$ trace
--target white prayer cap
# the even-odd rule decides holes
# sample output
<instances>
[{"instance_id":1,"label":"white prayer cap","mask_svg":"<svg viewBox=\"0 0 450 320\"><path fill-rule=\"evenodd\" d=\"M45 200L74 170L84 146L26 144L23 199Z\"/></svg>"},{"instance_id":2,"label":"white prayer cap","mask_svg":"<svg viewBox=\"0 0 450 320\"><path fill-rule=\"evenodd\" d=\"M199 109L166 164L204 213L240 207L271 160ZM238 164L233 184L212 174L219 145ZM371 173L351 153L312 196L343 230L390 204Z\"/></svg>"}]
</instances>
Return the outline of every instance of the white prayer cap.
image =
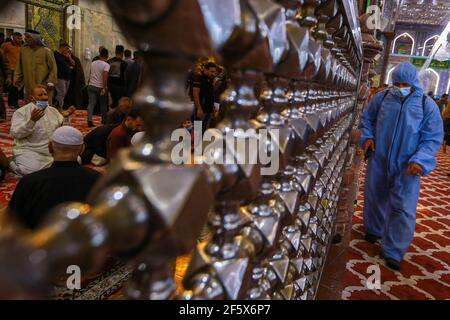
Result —
<instances>
[{"instance_id":1,"label":"white prayer cap","mask_svg":"<svg viewBox=\"0 0 450 320\"><path fill-rule=\"evenodd\" d=\"M70 126L64 126L59 128L53 133L52 140L54 142L62 145L73 146L80 146L84 144L84 141L83 136L81 132L75 128Z\"/></svg>"},{"instance_id":2,"label":"white prayer cap","mask_svg":"<svg viewBox=\"0 0 450 320\"><path fill-rule=\"evenodd\" d=\"M131 140L131 144L134 146L138 144L143 138L145 136L145 132L139 132L137 133L133 136Z\"/></svg>"}]
</instances>

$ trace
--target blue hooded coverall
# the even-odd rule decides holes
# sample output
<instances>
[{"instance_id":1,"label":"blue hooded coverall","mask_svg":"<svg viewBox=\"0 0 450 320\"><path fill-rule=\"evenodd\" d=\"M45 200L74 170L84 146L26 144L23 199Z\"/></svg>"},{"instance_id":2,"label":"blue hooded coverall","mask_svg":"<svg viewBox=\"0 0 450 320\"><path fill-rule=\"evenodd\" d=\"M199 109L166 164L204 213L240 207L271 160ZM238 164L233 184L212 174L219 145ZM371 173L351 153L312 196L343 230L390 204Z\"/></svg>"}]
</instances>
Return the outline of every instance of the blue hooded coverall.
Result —
<instances>
[{"instance_id":1,"label":"blue hooded coverall","mask_svg":"<svg viewBox=\"0 0 450 320\"><path fill-rule=\"evenodd\" d=\"M405 174L410 163L414 163L422 166L424 177L436 168L436 155L443 142L443 123L438 107L432 99L428 98L423 106L423 92L416 67L410 63L402 63L395 68L392 77L393 83L405 82L411 85L415 90L404 101L391 90L377 94L368 106L363 115L361 127L362 131L361 146L369 139L375 140L375 151L369 160L366 175L364 218L365 232L381 239L382 252L385 258L389 258L400 262L413 240L416 221L416 212L420 190L420 176L409 176Z\"/></svg>"}]
</instances>

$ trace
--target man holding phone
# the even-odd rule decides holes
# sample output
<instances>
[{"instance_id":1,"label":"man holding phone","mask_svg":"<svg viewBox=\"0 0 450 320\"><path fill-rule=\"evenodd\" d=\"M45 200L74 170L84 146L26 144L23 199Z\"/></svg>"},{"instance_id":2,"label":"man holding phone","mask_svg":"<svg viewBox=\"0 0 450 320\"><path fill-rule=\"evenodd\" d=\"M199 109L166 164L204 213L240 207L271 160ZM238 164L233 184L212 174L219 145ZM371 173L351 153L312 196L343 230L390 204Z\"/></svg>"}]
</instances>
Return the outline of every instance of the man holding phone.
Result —
<instances>
[{"instance_id":1,"label":"man holding phone","mask_svg":"<svg viewBox=\"0 0 450 320\"><path fill-rule=\"evenodd\" d=\"M53 158L48 149L48 144L52 135L55 130L63 125L65 117L69 117L75 110L73 107L61 114L56 108L49 106L47 89L43 85L38 85L33 88L30 98L30 103L17 110L13 115L11 126L11 136L15 138L13 148L13 156L12 160L9 164L10 169L19 176L23 176L49 167L53 163Z\"/></svg>"},{"instance_id":2,"label":"man holding phone","mask_svg":"<svg viewBox=\"0 0 450 320\"><path fill-rule=\"evenodd\" d=\"M394 87L377 94L366 109L363 115L361 127L362 131L361 143L368 161L365 190L364 224L366 233L365 240L372 244L381 239L382 255L386 261L387 266L395 270L400 270L400 264L413 239L416 220L416 211L419 195L421 177L429 174L436 168L436 155L443 141L443 127L439 109L433 100L425 96L419 80L416 67L410 63L402 63L397 66L392 75Z\"/></svg>"}]
</instances>

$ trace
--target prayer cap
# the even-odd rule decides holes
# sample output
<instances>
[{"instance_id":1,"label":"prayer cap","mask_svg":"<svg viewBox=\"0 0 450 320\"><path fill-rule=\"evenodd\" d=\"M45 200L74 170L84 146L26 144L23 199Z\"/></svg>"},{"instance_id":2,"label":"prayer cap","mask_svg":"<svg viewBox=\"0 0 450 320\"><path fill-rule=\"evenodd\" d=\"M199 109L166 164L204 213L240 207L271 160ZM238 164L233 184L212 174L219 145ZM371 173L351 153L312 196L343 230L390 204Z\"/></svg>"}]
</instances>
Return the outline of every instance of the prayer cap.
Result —
<instances>
[{"instance_id":1,"label":"prayer cap","mask_svg":"<svg viewBox=\"0 0 450 320\"><path fill-rule=\"evenodd\" d=\"M52 137L52 141L59 144L63 145L72 146L80 146L84 144L83 136L81 132L75 128L70 126L65 126L58 128L54 133Z\"/></svg>"}]
</instances>

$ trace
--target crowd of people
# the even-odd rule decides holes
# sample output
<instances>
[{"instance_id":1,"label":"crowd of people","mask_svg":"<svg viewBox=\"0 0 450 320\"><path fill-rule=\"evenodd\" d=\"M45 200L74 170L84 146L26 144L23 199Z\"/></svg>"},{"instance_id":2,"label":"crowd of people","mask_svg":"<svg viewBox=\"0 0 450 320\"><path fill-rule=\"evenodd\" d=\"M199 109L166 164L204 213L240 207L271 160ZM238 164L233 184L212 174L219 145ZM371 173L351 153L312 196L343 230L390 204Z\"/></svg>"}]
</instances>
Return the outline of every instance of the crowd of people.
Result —
<instances>
[{"instance_id":1,"label":"crowd of people","mask_svg":"<svg viewBox=\"0 0 450 320\"><path fill-rule=\"evenodd\" d=\"M80 60L73 54L71 46L61 41L59 48L54 52L46 46L40 34L33 30L27 30L24 35L15 32L0 48L0 90L5 88L8 95L8 105L15 110L12 116L10 134L14 139L12 157L8 157L0 150L0 170L4 179L5 173L10 172L20 179L9 206L10 217L24 226L33 229L40 225L45 219L45 214L56 205L71 201L85 201L91 189L99 178L101 174L89 168L96 166L104 166L114 159L122 149L125 149L142 139L144 127L138 109L134 107L132 98L141 81L143 71L141 53L135 52L132 59L132 52L119 45L115 49L115 56L110 59L108 50L102 46L99 50L99 55L93 59L89 75L86 80ZM87 124L93 130L84 137L78 129L70 126L70 118L76 110L87 108ZM0 121L6 121L6 111L3 99L3 91L0 91ZM93 123L93 115L96 108L100 109L102 125L96 128ZM20 99L25 99L25 105L19 106Z\"/></svg>"},{"instance_id":2,"label":"crowd of people","mask_svg":"<svg viewBox=\"0 0 450 320\"><path fill-rule=\"evenodd\" d=\"M68 201L86 201L88 194L101 175L91 168L107 165L123 150L140 141L144 133L143 122L138 110L133 104L132 97L140 84L143 71L142 55L139 51L134 53L120 45L115 48L115 55L111 58L108 49L102 46L92 62L89 75L86 79L80 60L73 54L69 44L62 42L55 52L46 47L39 32L27 30L24 36L16 33L0 47L0 87L6 86L9 106L15 110L11 120L10 134L14 138L12 158L0 152L0 172L10 172L20 179L9 205L10 218L31 230L42 224L51 208ZM190 129L194 121L202 121L204 131L219 119L219 97L226 88L228 80L225 70L213 57L201 58L188 73L186 84L186 95L192 99L194 114L182 124ZM70 124L70 118L76 110L87 108L87 124L92 130L85 136ZM100 110L102 126L94 127L93 118L96 109ZM6 121L5 105L0 116ZM19 106L20 99L25 99L25 105Z\"/></svg>"},{"instance_id":3,"label":"crowd of people","mask_svg":"<svg viewBox=\"0 0 450 320\"><path fill-rule=\"evenodd\" d=\"M132 97L140 83L143 72L143 62L141 52L135 51L133 59L131 50L127 50L121 45L116 46L114 56L110 57L109 50L102 46L99 49L99 55L94 58L87 79L80 59L75 56L69 44L61 41L58 49L54 52L46 46L40 33L34 30L27 30L24 35L16 32L0 46L0 95L5 87L8 94L8 106L17 109L19 99L30 95L32 89L37 85L45 86L48 92L50 104L61 111L73 106L77 109L88 109L88 125L93 128L92 115L98 107L102 116L102 123L105 125L107 110L116 108L120 99L124 97ZM4 104L0 100L0 122L6 120Z\"/></svg>"},{"instance_id":4,"label":"crowd of people","mask_svg":"<svg viewBox=\"0 0 450 320\"><path fill-rule=\"evenodd\" d=\"M102 166L110 162L121 150L131 146L133 137L138 133L143 132L143 123L138 110L134 108L132 100L127 97L120 98L118 109L109 111L106 125L98 127L84 137L80 131L70 126L68 119L75 111L74 107L61 111L49 105L49 97L46 87L38 84L31 92L29 103L15 111L12 117L10 134L14 139L12 158L8 158L4 153L0 151L0 166L4 172L10 171L21 179L10 204L10 212L24 225L30 228L34 228L42 221L49 209L55 205L68 201L85 201L86 197L96 180L97 175L81 165ZM22 199L28 195L27 201Z\"/></svg>"}]
</instances>

